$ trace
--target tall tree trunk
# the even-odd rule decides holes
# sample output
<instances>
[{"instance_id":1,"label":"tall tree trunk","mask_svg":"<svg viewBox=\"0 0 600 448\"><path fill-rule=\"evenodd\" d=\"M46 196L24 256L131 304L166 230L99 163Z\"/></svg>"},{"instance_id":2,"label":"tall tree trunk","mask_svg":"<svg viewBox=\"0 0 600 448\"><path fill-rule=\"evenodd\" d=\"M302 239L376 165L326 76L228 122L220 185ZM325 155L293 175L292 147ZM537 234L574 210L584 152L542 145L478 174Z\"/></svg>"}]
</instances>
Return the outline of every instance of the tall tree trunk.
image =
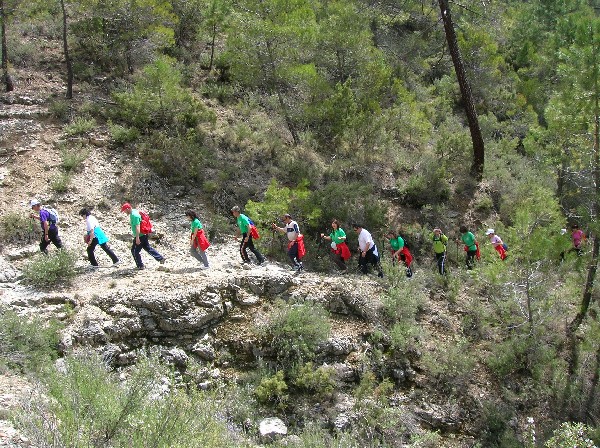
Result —
<instances>
[{"instance_id":1,"label":"tall tree trunk","mask_svg":"<svg viewBox=\"0 0 600 448\"><path fill-rule=\"evenodd\" d=\"M7 50L6 27L6 14L4 6L4 0L0 0L0 35L2 48L1 57L1 63L3 82L5 85L5 91L10 92L14 90L14 83L9 73L8 68L8 54Z\"/></svg>"},{"instance_id":2,"label":"tall tree trunk","mask_svg":"<svg viewBox=\"0 0 600 448\"><path fill-rule=\"evenodd\" d=\"M215 47L215 43L217 31L217 27L216 23L214 23L212 29L212 38L211 43L210 60L209 67L208 71L211 72L213 67L214 59Z\"/></svg>"},{"instance_id":3,"label":"tall tree trunk","mask_svg":"<svg viewBox=\"0 0 600 448\"><path fill-rule=\"evenodd\" d=\"M462 97L464 104L469 126L473 147L473 160L471 168L471 174L475 177L477 181L481 181L483 175L484 165L484 143L474 105L473 97L470 85L467 79L451 15L449 7L448 0L439 0L439 4L446 37L449 49L459 84Z\"/></svg>"},{"instance_id":4,"label":"tall tree trunk","mask_svg":"<svg viewBox=\"0 0 600 448\"><path fill-rule=\"evenodd\" d=\"M72 63L69 52L68 41L67 16L64 0L60 0L61 10L62 8L63 24L63 48L67 71L67 87L66 98L70 100L73 96L73 74Z\"/></svg>"}]
</instances>

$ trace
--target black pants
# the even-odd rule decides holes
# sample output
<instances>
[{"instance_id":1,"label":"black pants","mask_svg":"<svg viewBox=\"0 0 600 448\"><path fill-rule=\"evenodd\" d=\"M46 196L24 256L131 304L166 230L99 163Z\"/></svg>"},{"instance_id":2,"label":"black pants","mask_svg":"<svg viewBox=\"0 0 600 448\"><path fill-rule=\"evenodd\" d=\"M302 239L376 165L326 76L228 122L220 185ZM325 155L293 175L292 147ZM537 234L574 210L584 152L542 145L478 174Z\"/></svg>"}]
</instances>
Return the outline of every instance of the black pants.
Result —
<instances>
[{"instance_id":1,"label":"black pants","mask_svg":"<svg viewBox=\"0 0 600 448\"><path fill-rule=\"evenodd\" d=\"M438 268L439 274L444 275L445 273L445 266L446 252L441 252L443 253L435 253Z\"/></svg>"},{"instance_id":2,"label":"black pants","mask_svg":"<svg viewBox=\"0 0 600 448\"><path fill-rule=\"evenodd\" d=\"M254 254L257 259L258 263L261 264L264 262L264 258L262 254L256 249L254 245L252 236L246 233L242 233L242 240L240 246L240 254L244 262L250 262L250 259L248 255L247 250L248 249ZM245 241L247 237L248 241Z\"/></svg>"},{"instance_id":3,"label":"black pants","mask_svg":"<svg viewBox=\"0 0 600 448\"><path fill-rule=\"evenodd\" d=\"M97 245L99 245L98 240L96 236L88 246L87 249L88 258L92 266L98 266L98 263L95 257L94 252ZM107 243L100 244L100 245L100 246L105 253L110 257L113 263L116 263L118 260L118 258L110 248Z\"/></svg>"},{"instance_id":4,"label":"black pants","mask_svg":"<svg viewBox=\"0 0 600 448\"><path fill-rule=\"evenodd\" d=\"M368 264L372 265L376 268L378 272L380 277L382 277L383 273L380 262L379 256L375 254L375 250L376 246L372 246L366 253L364 257L362 255L362 251L359 260L359 268L363 274L368 274Z\"/></svg>"},{"instance_id":5,"label":"black pants","mask_svg":"<svg viewBox=\"0 0 600 448\"><path fill-rule=\"evenodd\" d=\"M476 250L470 250L466 252L466 266L469 270L473 269L475 261L475 257L477 252Z\"/></svg>"},{"instance_id":6,"label":"black pants","mask_svg":"<svg viewBox=\"0 0 600 448\"><path fill-rule=\"evenodd\" d=\"M58 228L54 227L50 227L48 230L48 235L49 241L46 241L44 234L42 234L41 240L39 245L41 252L48 254L47 248L51 242L53 244L59 249L63 247L62 242L58 234Z\"/></svg>"},{"instance_id":7,"label":"black pants","mask_svg":"<svg viewBox=\"0 0 600 448\"><path fill-rule=\"evenodd\" d=\"M298 242L294 242L288 250L287 254L291 261L294 266L297 267L302 265L301 261L298 258Z\"/></svg>"},{"instance_id":8,"label":"black pants","mask_svg":"<svg viewBox=\"0 0 600 448\"><path fill-rule=\"evenodd\" d=\"M132 244L131 251L137 267L142 269L144 266L141 256L141 250L143 249L151 255L155 260L160 261L164 258L161 254L149 245L148 235L144 234L140 234L140 244L137 246L135 237Z\"/></svg>"}]
</instances>

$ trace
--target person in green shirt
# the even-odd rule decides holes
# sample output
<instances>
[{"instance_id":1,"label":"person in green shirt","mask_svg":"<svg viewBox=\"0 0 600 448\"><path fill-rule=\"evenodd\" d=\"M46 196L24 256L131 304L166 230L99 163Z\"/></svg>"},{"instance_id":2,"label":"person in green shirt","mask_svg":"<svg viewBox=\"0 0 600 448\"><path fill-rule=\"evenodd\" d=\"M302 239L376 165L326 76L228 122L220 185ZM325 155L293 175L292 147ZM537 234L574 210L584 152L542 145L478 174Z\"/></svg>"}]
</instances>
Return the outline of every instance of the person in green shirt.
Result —
<instances>
[{"instance_id":1,"label":"person in green shirt","mask_svg":"<svg viewBox=\"0 0 600 448\"><path fill-rule=\"evenodd\" d=\"M404 239L398 233L391 230L385 235L389 240L391 248L392 262L394 263L395 260L402 261L406 266L406 277L411 278L413 274L411 267L413 257L405 243Z\"/></svg>"},{"instance_id":2,"label":"person in green shirt","mask_svg":"<svg viewBox=\"0 0 600 448\"><path fill-rule=\"evenodd\" d=\"M441 228L435 228L433 231L433 235L432 239L433 243L433 247L435 255L439 273L441 275L445 275L445 265L448 237L443 234Z\"/></svg>"},{"instance_id":3,"label":"person in green shirt","mask_svg":"<svg viewBox=\"0 0 600 448\"><path fill-rule=\"evenodd\" d=\"M141 256L141 250L143 249L151 255L154 259L162 264L165 262L165 258L157 251L149 245L148 235L141 233L140 228L142 220L141 216L138 210L133 208L129 203L124 203L121 208L121 212L126 213L129 217L131 229L134 238L132 243L131 252L135 261L137 268L141 270L145 268Z\"/></svg>"},{"instance_id":4,"label":"person in green shirt","mask_svg":"<svg viewBox=\"0 0 600 448\"><path fill-rule=\"evenodd\" d=\"M466 266L468 270L473 269L474 265L474 261L477 254L478 248L476 240L474 234L469 231L467 227L463 225L460 228L461 237L461 241L465 244L466 258Z\"/></svg>"},{"instance_id":5,"label":"person in green shirt","mask_svg":"<svg viewBox=\"0 0 600 448\"><path fill-rule=\"evenodd\" d=\"M339 221L335 218L331 223L333 232L327 236L321 232L321 238L331 242L331 257L334 262L341 270L341 274L347 273L346 260L350 258L351 254L346 242L346 235L343 229L339 225Z\"/></svg>"},{"instance_id":6,"label":"person in green shirt","mask_svg":"<svg viewBox=\"0 0 600 448\"><path fill-rule=\"evenodd\" d=\"M254 247L253 240L251 233L251 228L252 224L250 220L246 215L242 214L239 206L235 206L230 210L236 219L236 223L239 229L241 235L240 254L242 258L242 263L250 263L250 259L247 252L248 248L256 257L259 265L265 261L264 256Z\"/></svg>"},{"instance_id":7,"label":"person in green shirt","mask_svg":"<svg viewBox=\"0 0 600 448\"><path fill-rule=\"evenodd\" d=\"M208 270L209 266L208 259L205 250L208 246L208 241L206 238L202 223L200 221L198 216L194 210L187 210L185 214L190 223L190 254L199 261L203 263L203 268Z\"/></svg>"}]
</instances>

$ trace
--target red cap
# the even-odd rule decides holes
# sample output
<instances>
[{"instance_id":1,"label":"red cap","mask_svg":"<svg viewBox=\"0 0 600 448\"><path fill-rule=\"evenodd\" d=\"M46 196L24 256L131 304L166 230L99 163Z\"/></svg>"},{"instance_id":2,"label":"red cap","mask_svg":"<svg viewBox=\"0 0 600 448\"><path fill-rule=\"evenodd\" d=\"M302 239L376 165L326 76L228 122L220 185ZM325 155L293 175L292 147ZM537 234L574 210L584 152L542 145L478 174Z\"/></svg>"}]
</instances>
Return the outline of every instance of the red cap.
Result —
<instances>
[{"instance_id":1,"label":"red cap","mask_svg":"<svg viewBox=\"0 0 600 448\"><path fill-rule=\"evenodd\" d=\"M121 212L123 212L127 210L127 209L131 209L133 207L130 205L131 204L127 202L125 203L121 206Z\"/></svg>"}]
</instances>

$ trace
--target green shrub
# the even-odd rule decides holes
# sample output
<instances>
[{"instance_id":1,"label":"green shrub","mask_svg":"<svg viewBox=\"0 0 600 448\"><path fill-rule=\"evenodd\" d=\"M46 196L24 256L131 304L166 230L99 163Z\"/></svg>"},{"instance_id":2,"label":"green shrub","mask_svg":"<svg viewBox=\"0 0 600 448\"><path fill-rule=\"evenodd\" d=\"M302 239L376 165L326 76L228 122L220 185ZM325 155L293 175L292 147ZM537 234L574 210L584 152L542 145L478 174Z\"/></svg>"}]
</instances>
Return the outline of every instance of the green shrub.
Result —
<instances>
[{"instance_id":1,"label":"green shrub","mask_svg":"<svg viewBox=\"0 0 600 448\"><path fill-rule=\"evenodd\" d=\"M310 361L315 358L315 351L319 343L326 340L330 332L330 327L325 310L321 306L308 303L290 305L280 302L262 331L263 336L274 352L275 357L279 364L285 369Z\"/></svg>"},{"instance_id":2,"label":"green shrub","mask_svg":"<svg viewBox=\"0 0 600 448\"><path fill-rule=\"evenodd\" d=\"M61 167L68 173L70 173L77 170L88 157L89 155L89 151L87 148L80 146L69 148L65 146L60 151L61 163Z\"/></svg>"},{"instance_id":3,"label":"green shrub","mask_svg":"<svg viewBox=\"0 0 600 448\"><path fill-rule=\"evenodd\" d=\"M560 428L556 429L553 434L553 437L546 442L544 446L546 448L561 448L565 447L584 448L597 448L593 441L588 438L588 434L592 432L592 429L581 423L566 422L561 424Z\"/></svg>"},{"instance_id":4,"label":"green shrub","mask_svg":"<svg viewBox=\"0 0 600 448\"><path fill-rule=\"evenodd\" d=\"M97 125L95 119L91 118L80 117L76 117L72 122L65 126L64 131L67 136L74 136L83 135L88 133L94 129Z\"/></svg>"},{"instance_id":5,"label":"green shrub","mask_svg":"<svg viewBox=\"0 0 600 448\"><path fill-rule=\"evenodd\" d=\"M237 445L228 431L224 418L220 418L220 401L218 395L174 388L172 374L154 358L142 358L134 368L127 372L127 380L121 381L118 374L109 370L103 361L95 356L65 358L64 371L51 370L43 377L44 387L34 399L30 400L16 419L20 428L36 446L67 446L75 448L91 447L126 446L134 448L157 447L208 447L223 448Z\"/></svg>"},{"instance_id":6,"label":"green shrub","mask_svg":"<svg viewBox=\"0 0 600 448\"><path fill-rule=\"evenodd\" d=\"M513 448L521 448L523 445L517 441L516 435L509 425L509 421L514 417L515 411L506 404L488 401L484 404L480 415L479 428L479 438L482 447Z\"/></svg>"},{"instance_id":7,"label":"green shrub","mask_svg":"<svg viewBox=\"0 0 600 448\"><path fill-rule=\"evenodd\" d=\"M262 379L260 383L256 388L255 393L257 400L261 403L275 405L282 409L286 407L289 396L287 393L288 387L284 378L284 373L281 369L275 375Z\"/></svg>"},{"instance_id":8,"label":"green shrub","mask_svg":"<svg viewBox=\"0 0 600 448\"><path fill-rule=\"evenodd\" d=\"M113 144L120 146L124 146L130 143L134 142L140 137L140 133L138 129L134 127L126 127L115 123L109 122L108 126L109 130L112 140Z\"/></svg>"},{"instance_id":9,"label":"green shrub","mask_svg":"<svg viewBox=\"0 0 600 448\"><path fill-rule=\"evenodd\" d=\"M308 362L299 368L297 372L295 372L293 383L297 387L318 397L321 396L321 397L329 395L334 391L334 383L332 379L333 369L330 367L321 366L315 369L312 362Z\"/></svg>"},{"instance_id":10,"label":"green shrub","mask_svg":"<svg viewBox=\"0 0 600 448\"><path fill-rule=\"evenodd\" d=\"M402 321L404 322L394 324L390 331L390 349L405 353L410 350L414 350L418 345L422 332L421 328L413 321Z\"/></svg>"},{"instance_id":11,"label":"green shrub","mask_svg":"<svg viewBox=\"0 0 600 448\"><path fill-rule=\"evenodd\" d=\"M52 181L50 185L51 190L57 193L64 193L68 191L71 180L71 174L63 172L56 175Z\"/></svg>"},{"instance_id":12,"label":"green shrub","mask_svg":"<svg viewBox=\"0 0 600 448\"><path fill-rule=\"evenodd\" d=\"M75 265L77 254L65 249L61 249L46 255L40 254L31 262L27 265L23 271L26 280L30 283L40 288L62 284L69 284L76 274Z\"/></svg>"},{"instance_id":13,"label":"green shrub","mask_svg":"<svg viewBox=\"0 0 600 448\"><path fill-rule=\"evenodd\" d=\"M62 99L57 99L49 101L48 106L49 115L63 122L67 122L69 118L71 111L71 103L66 100Z\"/></svg>"},{"instance_id":14,"label":"green shrub","mask_svg":"<svg viewBox=\"0 0 600 448\"><path fill-rule=\"evenodd\" d=\"M420 170L412 175L401 190L402 192L403 201L414 207L421 207L428 204L444 203L450 198L450 188L446 180L447 176L446 169L436 161L432 161L427 165L423 166Z\"/></svg>"},{"instance_id":15,"label":"green shrub","mask_svg":"<svg viewBox=\"0 0 600 448\"><path fill-rule=\"evenodd\" d=\"M36 237L35 224L33 219L18 212L8 212L0 216L0 239L3 243L23 241L30 241Z\"/></svg>"},{"instance_id":16,"label":"green shrub","mask_svg":"<svg viewBox=\"0 0 600 448\"><path fill-rule=\"evenodd\" d=\"M60 327L57 321L45 319L20 317L15 312L0 306L0 365L11 369L15 369L22 373L39 372L51 365L58 356L57 352L59 339L58 331Z\"/></svg>"},{"instance_id":17,"label":"green shrub","mask_svg":"<svg viewBox=\"0 0 600 448\"><path fill-rule=\"evenodd\" d=\"M422 359L431 376L435 378L440 386L449 392L462 393L471 378L473 370L475 366L475 361L470 351L468 341L461 339L456 342L442 343L437 344L432 352L425 352Z\"/></svg>"}]
</instances>

